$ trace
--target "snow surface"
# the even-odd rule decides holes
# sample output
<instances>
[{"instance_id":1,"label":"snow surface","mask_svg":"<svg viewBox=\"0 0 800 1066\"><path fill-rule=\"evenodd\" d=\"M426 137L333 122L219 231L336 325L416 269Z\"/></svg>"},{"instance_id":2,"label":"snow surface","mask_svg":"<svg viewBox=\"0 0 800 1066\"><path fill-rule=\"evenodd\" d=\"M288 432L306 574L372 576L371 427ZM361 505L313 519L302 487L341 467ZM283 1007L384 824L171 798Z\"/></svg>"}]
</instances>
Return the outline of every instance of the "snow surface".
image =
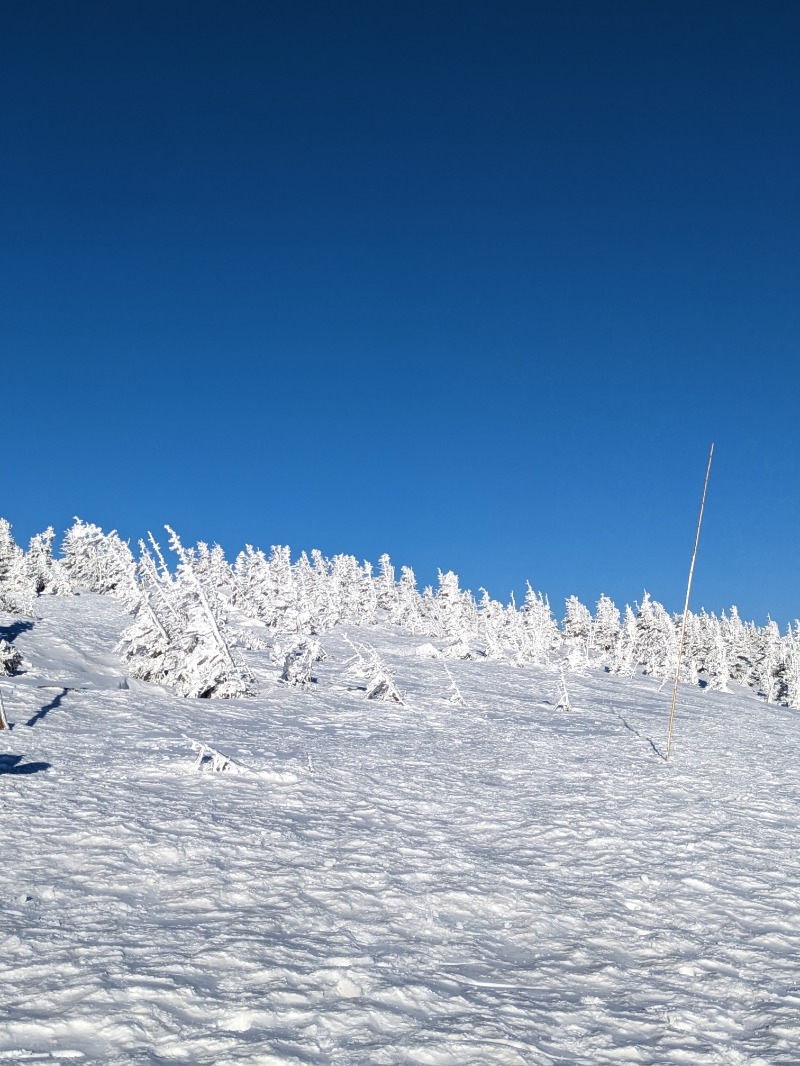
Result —
<instances>
[{"instance_id":1,"label":"snow surface","mask_svg":"<svg viewBox=\"0 0 800 1066\"><path fill-rule=\"evenodd\" d=\"M432 1066L647 1063L692 1064L800 1064L800 917L795 711L766 705L748 690L729 695L682 687L671 762L662 760L670 693L648 677L625 679L601 673L567 677L571 711L560 711L557 672L505 664L447 661L467 706L450 704L451 681L424 639L375 627L346 634L375 647L393 672L405 704L368 701L346 664L352 653L339 630L321 638L330 660L317 665L318 683L306 690L285 688L261 652L259 696L236 701L181 700L154 686L128 680L112 649L127 618L112 599L85 595L37 599L35 621L0 614L0 631L25 654L26 672L0 681L11 730L0 734L0 786L3 798L0 994L0 1062L59 1061L105 1064ZM203 742L233 761L230 770L214 773L191 746Z\"/></svg>"}]
</instances>

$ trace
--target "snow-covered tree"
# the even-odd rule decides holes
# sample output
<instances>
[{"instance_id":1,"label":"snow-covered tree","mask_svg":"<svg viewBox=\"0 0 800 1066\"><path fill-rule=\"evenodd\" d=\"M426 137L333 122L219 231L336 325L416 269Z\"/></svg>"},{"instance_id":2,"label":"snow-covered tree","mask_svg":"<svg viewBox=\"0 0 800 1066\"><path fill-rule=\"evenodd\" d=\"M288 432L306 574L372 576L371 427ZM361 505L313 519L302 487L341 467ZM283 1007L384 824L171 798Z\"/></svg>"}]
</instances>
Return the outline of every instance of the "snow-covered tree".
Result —
<instances>
[{"instance_id":1,"label":"snow-covered tree","mask_svg":"<svg viewBox=\"0 0 800 1066\"><path fill-rule=\"evenodd\" d=\"M727 650L719 619L703 610L698 614L689 614L687 619L686 636L684 644L684 661L692 664L693 670L684 680L697 681L699 675L703 675L706 685L712 689L727 691L730 674Z\"/></svg>"},{"instance_id":2,"label":"snow-covered tree","mask_svg":"<svg viewBox=\"0 0 800 1066\"><path fill-rule=\"evenodd\" d=\"M232 648L221 598L210 598L204 586L203 569L205 554L187 551L174 531L166 527L170 535L170 548L177 554L179 562L174 577L161 562L160 548L152 542L156 559L144 543L140 541L139 585L140 595L134 610L133 621L123 634L117 651L129 662L132 676L165 684L183 696L229 698L245 695L251 690L252 678L247 668Z\"/></svg>"},{"instance_id":3,"label":"snow-covered tree","mask_svg":"<svg viewBox=\"0 0 800 1066\"><path fill-rule=\"evenodd\" d=\"M21 591L26 582L24 571L24 553L14 540L9 522L5 519L0 518L0 590L13 591Z\"/></svg>"},{"instance_id":4,"label":"snow-covered tree","mask_svg":"<svg viewBox=\"0 0 800 1066\"><path fill-rule=\"evenodd\" d=\"M98 525L83 522L76 517L73 525L65 534L61 547L61 564L73 588L104 594L111 594L127 600L135 593L136 562L127 543L122 541L115 530L106 535Z\"/></svg>"},{"instance_id":5,"label":"snow-covered tree","mask_svg":"<svg viewBox=\"0 0 800 1066\"><path fill-rule=\"evenodd\" d=\"M301 641L293 645L285 654L281 676L281 680L287 685L305 687L317 681L313 674L314 664L327 658L318 641L313 640Z\"/></svg>"},{"instance_id":6,"label":"snow-covered tree","mask_svg":"<svg viewBox=\"0 0 800 1066\"><path fill-rule=\"evenodd\" d=\"M0 639L0 674L10 675L16 672L22 663L23 659L22 654L11 643L4 639Z\"/></svg>"},{"instance_id":7,"label":"snow-covered tree","mask_svg":"<svg viewBox=\"0 0 800 1066\"><path fill-rule=\"evenodd\" d=\"M591 613L588 609L574 594L566 599L565 616L562 622L562 629L565 637L577 640L583 641L588 648L590 644L593 630Z\"/></svg>"},{"instance_id":8,"label":"snow-covered tree","mask_svg":"<svg viewBox=\"0 0 800 1066\"><path fill-rule=\"evenodd\" d=\"M430 602L431 610L431 621L436 635L446 639L460 636L463 631L465 622L461 591L458 576L452 571L443 572L438 570L438 586Z\"/></svg>"},{"instance_id":9,"label":"snow-covered tree","mask_svg":"<svg viewBox=\"0 0 800 1066\"><path fill-rule=\"evenodd\" d=\"M643 672L662 679L674 674L677 657L678 636L674 624L662 604L652 600L646 591L636 613L636 660L643 668Z\"/></svg>"},{"instance_id":10,"label":"snow-covered tree","mask_svg":"<svg viewBox=\"0 0 800 1066\"><path fill-rule=\"evenodd\" d=\"M800 621L795 620L793 627L789 627L784 640L786 669L785 673L787 689L786 700L789 706L800 709Z\"/></svg>"},{"instance_id":11,"label":"snow-covered tree","mask_svg":"<svg viewBox=\"0 0 800 1066\"><path fill-rule=\"evenodd\" d=\"M626 605L624 609L624 620L617 640L615 645L610 669L614 673L629 677L634 675L638 661L638 649L636 617L630 606Z\"/></svg>"},{"instance_id":12,"label":"snow-covered tree","mask_svg":"<svg viewBox=\"0 0 800 1066\"><path fill-rule=\"evenodd\" d=\"M711 689L726 692L730 692L729 683L731 676L731 670L728 647L719 620L711 614L710 637L706 665L707 682Z\"/></svg>"},{"instance_id":13,"label":"snow-covered tree","mask_svg":"<svg viewBox=\"0 0 800 1066\"><path fill-rule=\"evenodd\" d=\"M621 627L620 611L609 597L603 594L597 602L593 624L592 635L592 643L595 648L607 655L613 652L620 633Z\"/></svg>"},{"instance_id":14,"label":"snow-covered tree","mask_svg":"<svg viewBox=\"0 0 800 1066\"><path fill-rule=\"evenodd\" d=\"M405 565L401 569L401 577L397 587L397 600L393 612L390 616L391 622L402 626L413 634L424 632L422 615L421 598L417 588L416 579L413 569Z\"/></svg>"},{"instance_id":15,"label":"snow-covered tree","mask_svg":"<svg viewBox=\"0 0 800 1066\"><path fill-rule=\"evenodd\" d=\"M723 614L720 624L728 662L730 678L742 684L753 686L758 684L758 675L756 667L759 643L753 624L744 624L740 617L737 608L733 605L727 615Z\"/></svg>"},{"instance_id":16,"label":"snow-covered tree","mask_svg":"<svg viewBox=\"0 0 800 1066\"><path fill-rule=\"evenodd\" d=\"M548 598L542 594L536 592L528 582L526 596L521 612L521 634L520 653L523 661L541 665L551 665L553 651L558 647L561 639L557 624L553 618Z\"/></svg>"},{"instance_id":17,"label":"snow-covered tree","mask_svg":"<svg viewBox=\"0 0 800 1066\"><path fill-rule=\"evenodd\" d=\"M347 624L368 625L374 623L377 600L372 574L371 564L365 563L362 567L354 556L338 554L330 561L326 561L321 573L326 575L322 580L325 586L325 600L328 606L330 620L326 628L331 628L336 624Z\"/></svg>"},{"instance_id":18,"label":"snow-covered tree","mask_svg":"<svg viewBox=\"0 0 800 1066\"><path fill-rule=\"evenodd\" d=\"M463 707L467 705L462 693L446 663L443 660L442 664L447 676L450 686L450 693L449 702L454 705Z\"/></svg>"},{"instance_id":19,"label":"snow-covered tree","mask_svg":"<svg viewBox=\"0 0 800 1066\"><path fill-rule=\"evenodd\" d=\"M477 629L484 646L486 656L491 659L498 659L503 658L506 622L505 610L503 604L491 598L487 590L481 589L482 597L478 604Z\"/></svg>"},{"instance_id":20,"label":"snow-covered tree","mask_svg":"<svg viewBox=\"0 0 800 1066\"><path fill-rule=\"evenodd\" d=\"M388 554L383 554L379 560L379 573L375 580L376 608L387 612L389 619L393 617L396 611L398 597L397 592L395 570Z\"/></svg>"},{"instance_id":21,"label":"snow-covered tree","mask_svg":"<svg viewBox=\"0 0 800 1066\"><path fill-rule=\"evenodd\" d=\"M759 658L760 685L768 702L788 702L790 687L786 649L783 643L778 625L770 619L762 631L762 649Z\"/></svg>"},{"instance_id":22,"label":"snow-covered tree","mask_svg":"<svg viewBox=\"0 0 800 1066\"><path fill-rule=\"evenodd\" d=\"M562 622L562 630L563 638L568 647L568 664L571 671L582 672L589 664L589 658L592 647L593 629L593 620L590 612L586 606L580 602L576 596L572 595L566 601L565 617Z\"/></svg>"},{"instance_id":23,"label":"snow-covered tree","mask_svg":"<svg viewBox=\"0 0 800 1066\"><path fill-rule=\"evenodd\" d=\"M374 651L369 660L369 673L366 680L366 698L389 702L404 703L395 682L392 672Z\"/></svg>"},{"instance_id":24,"label":"snow-covered tree","mask_svg":"<svg viewBox=\"0 0 800 1066\"><path fill-rule=\"evenodd\" d=\"M15 613L29 609L27 604L21 603L30 593L30 585L25 570L23 551L15 542L11 532L11 526L7 520L0 518L0 610Z\"/></svg>"},{"instance_id":25,"label":"snow-covered tree","mask_svg":"<svg viewBox=\"0 0 800 1066\"><path fill-rule=\"evenodd\" d=\"M52 526L31 538L23 563L23 573L28 585L28 591L33 595L49 594L60 595L68 595L72 592L68 576L60 562L53 559L52 550L55 532Z\"/></svg>"}]
</instances>

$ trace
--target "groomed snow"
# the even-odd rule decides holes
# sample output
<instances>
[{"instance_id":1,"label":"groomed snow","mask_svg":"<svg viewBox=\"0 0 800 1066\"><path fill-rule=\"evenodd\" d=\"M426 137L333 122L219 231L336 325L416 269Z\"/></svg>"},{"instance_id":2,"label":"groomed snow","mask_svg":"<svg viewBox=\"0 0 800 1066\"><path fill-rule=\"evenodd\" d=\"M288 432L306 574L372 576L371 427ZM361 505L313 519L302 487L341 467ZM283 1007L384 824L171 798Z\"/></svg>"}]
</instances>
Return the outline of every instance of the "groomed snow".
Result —
<instances>
[{"instance_id":1,"label":"groomed snow","mask_svg":"<svg viewBox=\"0 0 800 1066\"><path fill-rule=\"evenodd\" d=\"M552 1066L629 1063L798 1065L800 1059L800 861L798 857L797 711L767 705L746 689L730 695L682 687L671 762L662 759L670 694L650 678L625 679L599 673L566 677L572 711L558 710L559 674L532 667L447 661L468 706L452 705L444 663L416 651L430 640L376 628L346 633L379 649L406 703L367 702L344 663L352 654L340 630L320 638L329 656L310 690L285 689L273 668L262 669L259 696L237 701L181 700L154 686L128 681L112 649L127 618L111 598L40 597L31 629L18 616L0 615L0 631L24 653L25 673L0 680L11 731L0 733L3 832L0 909L0 1064L72 1059L87 1064L313 1066ZM199 767L190 741L204 742L235 761L226 773Z\"/></svg>"}]
</instances>

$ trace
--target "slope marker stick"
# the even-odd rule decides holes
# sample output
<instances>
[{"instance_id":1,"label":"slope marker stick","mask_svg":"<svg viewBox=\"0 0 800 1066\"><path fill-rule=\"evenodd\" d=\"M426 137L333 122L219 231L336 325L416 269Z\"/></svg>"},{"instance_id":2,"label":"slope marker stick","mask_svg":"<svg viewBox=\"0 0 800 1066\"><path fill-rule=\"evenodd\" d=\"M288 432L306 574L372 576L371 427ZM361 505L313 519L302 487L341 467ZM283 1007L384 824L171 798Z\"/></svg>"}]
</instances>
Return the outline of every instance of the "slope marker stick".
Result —
<instances>
[{"instance_id":1,"label":"slope marker stick","mask_svg":"<svg viewBox=\"0 0 800 1066\"><path fill-rule=\"evenodd\" d=\"M691 590L703 516L710 473L714 450L714 443L712 443L710 450L701 503L693 553L689 573L685 603L678 647L676 669L669 720L665 761L669 760L671 746L681 664L684 646Z\"/></svg>"}]
</instances>

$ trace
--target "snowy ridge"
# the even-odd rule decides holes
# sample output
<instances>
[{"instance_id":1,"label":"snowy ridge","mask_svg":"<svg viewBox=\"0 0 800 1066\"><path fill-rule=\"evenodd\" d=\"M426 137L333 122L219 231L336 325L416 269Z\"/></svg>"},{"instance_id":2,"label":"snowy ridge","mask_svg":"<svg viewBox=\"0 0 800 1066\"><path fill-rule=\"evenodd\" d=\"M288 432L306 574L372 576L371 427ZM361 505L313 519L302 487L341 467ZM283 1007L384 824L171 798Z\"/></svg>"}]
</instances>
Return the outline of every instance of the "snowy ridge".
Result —
<instances>
[{"instance_id":1,"label":"snowy ridge","mask_svg":"<svg viewBox=\"0 0 800 1066\"><path fill-rule=\"evenodd\" d=\"M0 679L11 729L0 734L4 810L0 1062L75 1060L98 1066L163 1063L354 1066L407 1063L453 1066L644 1063L795 1064L800 1043L798 789L794 767L797 715L741 689L734 695L682 685L674 762L661 758L669 698L653 677L588 672L566 675L571 711L559 711L560 674L542 666L431 657L444 642L379 627L338 627L323 637L327 657L312 664L316 681L292 686L280 681L281 664L260 667L254 696L220 702L181 699L162 687L128 679L129 688L36 689L27 680L112 679L115 646L128 619L123 606L107 596L40 596L30 628L2 614L0 624L23 656L23 673ZM369 643L394 678L404 702L371 702L351 668L352 647ZM246 773L204 772L187 738L199 740L248 769ZM451 703L451 678L465 705Z\"/></svg>"}]
</instances>

